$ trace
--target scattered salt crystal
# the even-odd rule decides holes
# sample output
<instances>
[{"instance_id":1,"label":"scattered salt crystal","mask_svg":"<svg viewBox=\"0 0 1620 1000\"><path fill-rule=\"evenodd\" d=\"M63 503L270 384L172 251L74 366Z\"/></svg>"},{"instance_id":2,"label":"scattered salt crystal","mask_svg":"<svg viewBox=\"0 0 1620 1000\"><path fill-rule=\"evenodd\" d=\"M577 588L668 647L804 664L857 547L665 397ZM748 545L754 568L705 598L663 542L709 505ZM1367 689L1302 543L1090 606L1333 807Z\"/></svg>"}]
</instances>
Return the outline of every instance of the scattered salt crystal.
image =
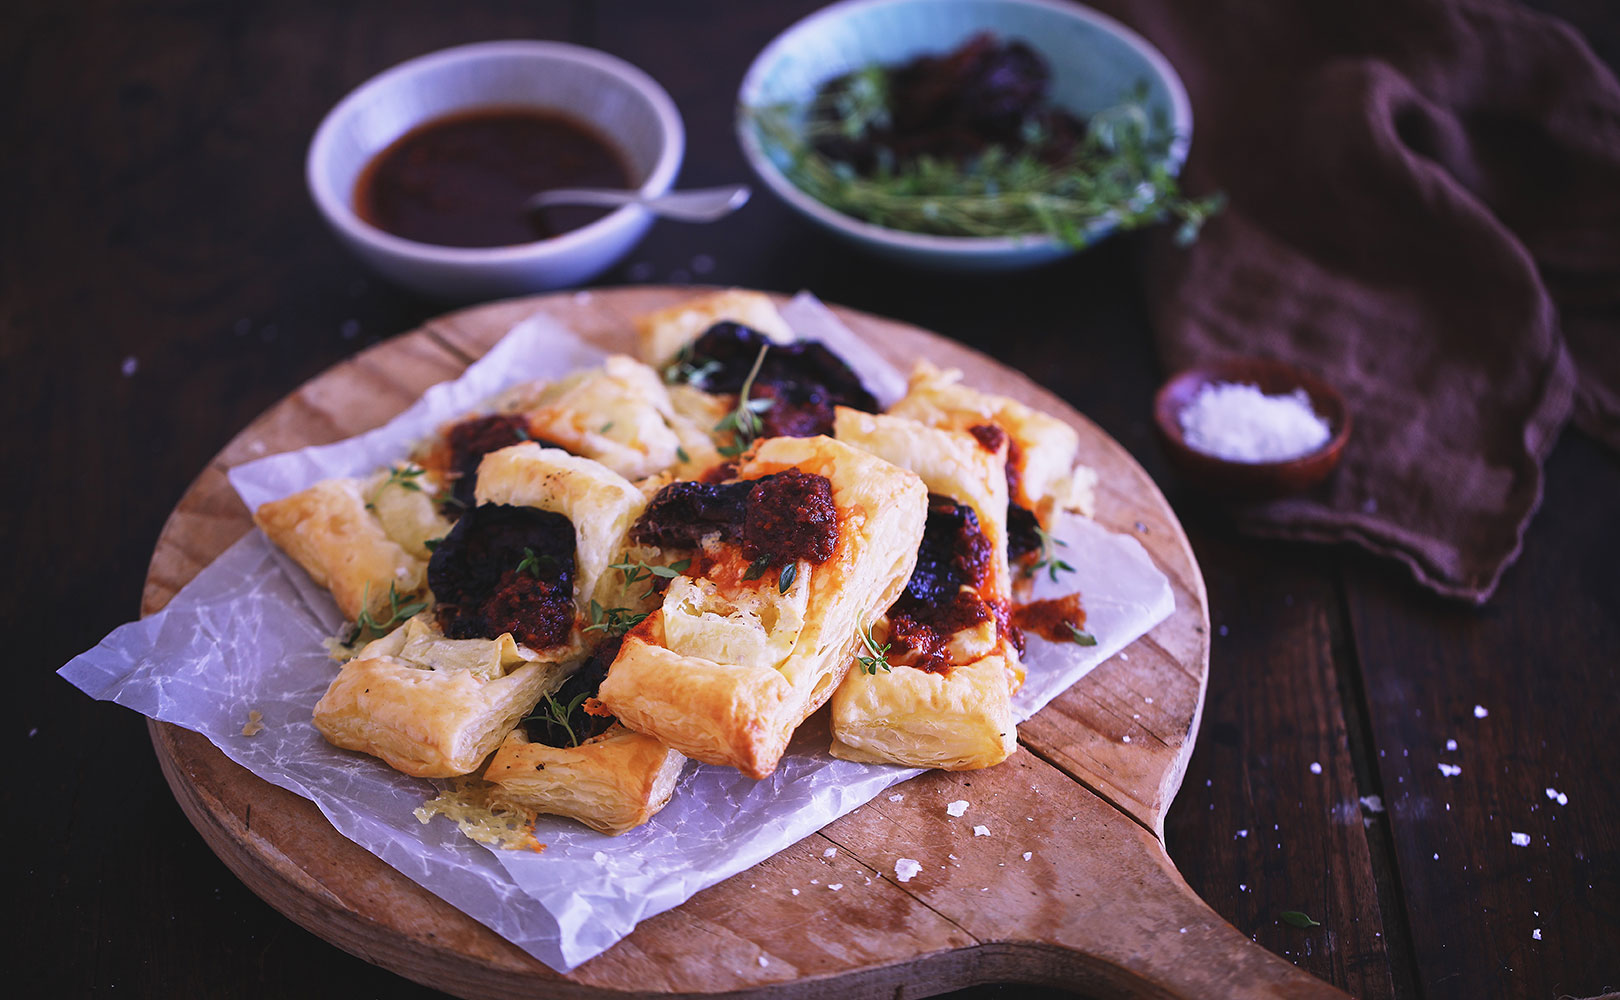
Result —
<instances>
[{"instance_id":1,"label":"scattered salt crystal","mask_svg":"<svg viewBox=\"0 0 1620 1000\"><path fill-rule=\"evenodd\" d=\"M959 860L955 854L953 853L947 855L950 860Z\"/></svg>"},{"instance_id":2,"label":"scattered salt crystal","mask_svg":"<svg viewBox=\"0 0 1620 1000\"><path fill-rule=\"evenodd\" d=\"M1510 838L1511 842L1514 846L1523 847L1529 846L1530 842L1530 837L1528 834L1519 832L1510 832Z\"/></svg>"},{"instance_id":3,"label":"scattered salt crystal","mask_svg":"<svg viewBox=\"0 0 1620 1000\"><path fill-rule=\"evenodd\" d=\"M1032 852L1025 851L1022 856L1026 862L1031 860L1033 855Z\"/></svg>"},{"instance_id":4,"label":"scattered salt crystal","mask_svg":"<svg viewBox=\"0 0 1620 1000\"><path fill-rule=\"evenodd\" d=\"M1482 719L1488 716L1488 710L1481 705L1476 704L1473 709L1473 713L1476 718Z\"/></svg>"},{"instance_id":5,"label":"scattered salt crystal","mask_svg":"<svg viewBox=\"0 0 1620 1000\"><path fill-rule=\"evenodd\" d=\"M1458 742L1454 739L1448 739L1446 742L1445 747L1448 752L1454 752L1458 750Z\"/></svg>"},{"instance_id":6,"label":"scattered salt crystal","mask_svg":"<svg viewBox=\"0 0 1620 1000\"><path fill-rule=\"evenodd\" d=\"M1150 696L1145 697L1145 702L1148 704L1154 704L1154 698Z\"/></svg>"},{"instance_id":7,"label":"scattered salt crystal","mask_svg":"<svg viewBox=\"0 0 1620 1000\"><path fill-rule=\"evenodd\" d=\"M904 794L897 793L889 796L889 801L898 803L904 799Z\"/></svg>"},{"instance_id":8,"label":"scattered salt crystal","mask_svg":"<svg viewBox=\"0 0 1620 1000\"><path fill-rule=\"evenodd\" d=\"M960 817L965 813L969 805L968 800L956 800L947 804L946 809L947 813L953 817Z\"/></svg>"},{"instance_id":9,"label":"scattered salt crystal","mask_svg":"<svg viewBox=\"0 0 1620 1000\"><path fill-rule=\"evenodd\" d=\"M1237 831L1234 839L1241 838L1247 838L1249 834L1249 829L1241 829Z\"/></svg>"},{"instance_id":10,"label":"scattered salt crystal","mask_svg":"<svg viewBox=\"0 0 1620 1000\"><path fill-rule=\"evenodd\" d=\"M1240 891L1244 892L1248 892L1248 887L1245 883L1240 883L1239 886Z\"/></svg>"},{"instance_id":11,"label":"scattered salt crystal","mask_svg":"<svg viewBox=\"0 0 1620 1000\"><path fill-rule=\"evenodd\" d=\"M1280 461L1299 457L1320 449L1331 437L1330 427L1314 411L1308 394L1301 388L1289 394L1269 396L1253 385L1230 383L1205 384L1191 402L1179 412L1178 419L1189 446L1206 454L1232 461L1254 463Z\"/></svg>"},{"instance_id":12,"label":"scattered salt crystal","mask_svg":"<svg viewBox=\"0 0 1620 1000\"><path fill-rule=\"evenodd\" d=\"M831 858L836 857L838 850L836 847L832 847L825 850L823 853L823 858Z\"/></svg>"},{"instance_id":13,"label":"scattered salt crystal","mask_svg":"<svg viewBox=\"0 0 1620 1000\"><path fill-rule=\"evenodd\" d=\"M1311 773L1315 775L1319 775L1323 773L1322 765L1318 762L1311 762L1310 769Z\"/></svg>"},{"instance_id":14,"label":"scattered salt crystal","mask_svg":"<svg viewBox=\"0 0 1620 1000\"><path fill-rule=\"evenodd\" d=\"M760 955L757 960L760 967L767 967L769 963L767 957L763 955Z\"/></svg>"},{"instance_id":15,"label":"scattered salt crystal","mask_svg":"<svg viewBox=\"0 0 1620 1000\"><path fill-rule=\"evenodd\" d=\"M841 890L844 884L840 883L831 883L826 887L829 889L835 891Z\"/></svg>"},{"instance_id":16,"label":"scattered salt crystal","mask_svg":"<svg viewBox=\"0 0 1620 1000\"><path fill-rule=\"evenodd\" d=\"M597 851L592 854L592 861L598 864L603 864L608 861L608 857L603 851Z\"/></svg>"},{"instance_id":17,"label":"scattered salt crystal","mask_svg":"<svg viewBox=\"0 0 1620 1000\"><path fill-rule=\"evenodd\" d=\"M1452 777L1459 775L1462 769L1459 766L1447 764L1442 762L1437 765L1439 770L1443 776Z\"/></svg>"},{"instance_id":18,"label":"scattered salt crystal","mask_svg":"<svg viewBox=\"0 0 1620 1000\"><path fill-rule=\"evenodd\" d=\"M134 375L138 368L138 361L136 357L132 356L128 356L123 359L120 368L121 373L126 377L130 377Z\"/></svg>"},{"instance_id":19,"label":"scattered salt crystal","mask_svg":"<svg viewBox=\"0 0 1620 1000\"><path fill-rule=\"evenodd\" d=\"M1183 934L1187 933L1187 928L1183 927L1179 929L1179 934Z\"/></svg>"},{"instance_id":20,"label":"scattered salt crystal","mask_svg":"<svg viewBox=\"0 0 1620 1000\"><path fill-rule=\"evenodd\" d=\"M983 836L989 836L990 832L987 826L983 825L975 825L973 828L974 837Z\"/></svg>"},{"instance_id":21,"label":"scattered salt crystal","mask_svg":"<svg viewBox=\"0 0 1620 1000\"><path fill-rule=\"evenodd\" d=\"M791 889L791 893L794 897L800 894L800 890L796 888Z\"/></svg>"},{"instance_id":22,"label":"scattered salt crystal","mask_svg":"<svg viewBox=\"0 0 1620 1000\"><path fill-rule=\"evenodd\" d=\"M1542 940L1542 933L1541 929L1537 928L1532 930L1532 939L1538 941Z\"/></svg>"},{"instance_id":23,"label":"scattered salt crystal","mask_svg":"<svg viewBox=\"0 0 1620 1000\"><path fill-rule=\"evenodd\" d=\"M1386 810L1380 796L1374 795L1361 797L1359 800L1363 808L1372 813L1381 813Z\"/></svg>"},{"instance_id":24,"label":"scattered salt crystal","mask_svg":"<svg viewBox=\"0 0 1620 1000\"><path fill-rule=\"evenodd\" d=\"M1130 743L1132 740L1131 736L1127 734L1123 736L1123 743Z\"/></svg>"},{"instance_id":25,"label":"scattered salt crystal","mask_svg":"<svg viewBox=\"0 0 1620 1000\"><path fill-rule=\"evenodd\" d=\"M1551 787L1546 787L1545 792L1547 798L1555 801L1560 805L1566 805L1568 802L1568 795Z\"/></svg>"},{"instance_id":26,"label":"scattered salt crystal","mask_svg":"<svg viewBox=\"0 0 1620 1000\"><path fill-rule=\"evenodd\" d=\"M906 882L922 871L922 865L914 859L901 858L896 861L894 869L899 882Z\"/></svg>"}]
</instances>

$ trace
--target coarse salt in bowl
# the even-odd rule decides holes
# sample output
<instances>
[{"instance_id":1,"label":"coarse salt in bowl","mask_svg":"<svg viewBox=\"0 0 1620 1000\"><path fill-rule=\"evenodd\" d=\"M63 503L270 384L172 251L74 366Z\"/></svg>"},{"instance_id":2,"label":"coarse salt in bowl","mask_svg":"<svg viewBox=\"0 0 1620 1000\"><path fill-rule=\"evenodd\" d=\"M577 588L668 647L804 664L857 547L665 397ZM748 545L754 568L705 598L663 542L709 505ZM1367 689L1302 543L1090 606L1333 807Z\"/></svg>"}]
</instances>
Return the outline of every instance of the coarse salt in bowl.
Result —
<instances>
[{"instance_id":1,"label":"coarse salt in bowl","mask_svg":"<svg viewBox=\"0 0 1620 1000\"><path fill-rule=\"evenodd\" d=\"M1336 469L1353 426L1346 399L1333 386L1302 367L1274 359L1235 358L1178 372L1160 388L1154 403L1155 426L1168 457L1187 482L1214 495L1247 499L1271 499L1302 492L1320 484Z\"/></svg>"}]
</instances>

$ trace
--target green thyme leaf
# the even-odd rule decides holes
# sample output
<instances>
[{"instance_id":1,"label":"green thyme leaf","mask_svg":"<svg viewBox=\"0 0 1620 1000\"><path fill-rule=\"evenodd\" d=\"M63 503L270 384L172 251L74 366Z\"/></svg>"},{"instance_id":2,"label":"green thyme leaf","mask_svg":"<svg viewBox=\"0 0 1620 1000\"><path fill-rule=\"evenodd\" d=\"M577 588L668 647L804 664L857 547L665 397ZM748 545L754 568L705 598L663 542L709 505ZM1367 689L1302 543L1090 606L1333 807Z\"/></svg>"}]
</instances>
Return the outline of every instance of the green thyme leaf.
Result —
<instances>
[{"instance_id":1,"label":"green thyme leaf","mask_svg":"<svg viewBox=\"0 0 1620 1000\"><path fill-rule=\"evenodd\" d=\"M769 554L762 554L753 561L743 575L743 580L750 581L760 578L773 559Z\"/></svg>"},{"instance_id":2,"label":"green thyme leaf","mask_svg":"<svg viewBox=\"0 0 1620 1000\"><path fill-rule=\"evenodd\" d=\"M779 593L785 595L792 586L797 576L797 562L791 562L784 565L779 576L778 585Z\"/></svg>"},{"instance_id":3,"label":"green thyme leaf","mask_svg":"<svg viewBox=\"0 0 1620 1000\"><path fill-rule=\"evenodd\" d=\"M1280 915L1282 921L1296 928L1307 928L1323 926L1302 911L1283 911Z\"/></svg>"},{"instance_id":4,"label":"green thyme leaf","mask_svg":"<svg viewBox=\"0 0 1620 1000\"><path fill-rule=\"evenodd\" d=\"M860 637L864 646L868 650L870 655L857 657L857 661L864 672L870 675L874 675L880 671L887 673L892 672L892 666L887 662L886 657L893 643L886 643L881 646L877 645L871 633L871 625L865 625L860 632Z\"/></svg>"},{"instance_id":5,"label":"green thyme leaf","mask_svg":"<svg viewBox=\"0 0 1620 1000\"><path fill-rule=\"evenodd\" d=\"M1064 627L1070 634L1072 641L1079 645L1088 647L1097 645L1097 639L1088 632L1071 623L1063 622Z\"/></svg>"},{"instance_id":6,"label":"green thyme leaf","mask_svg":"<svg viewBox=\"0 0 1620 1000\"><path fill-rule=\"evenodd\" d=\"M424 610L428 605L427 601L404 601L393 583L389 586L389 612L387 618L379 618L369 610L369 581L362 590L362 609L357 616L353 628L343 644L351 647L362 638L376 638L386 634L401 623Z\"/></svg>"},{"instance_id":7,"label":"green thyme leaf","mask_svg":"<svg viewBox=\"0 0 1620 1000\"><path fill-rule=\"evenodd\" d=\"M763 423L758 414L767 410L775 403L774 399L751 400L750 396L754 382L770 347L769 342L761 346L748 375L741 386L736 407L716 424L714 430L718 433L732 432L734 436L732 443L717 450L725 457L734 457L741 454L753 440L763 432Z\"/></svg>"},{"instance_id":8,"label":"green thyme leaf","mask_svg":"<svg viewBox=\"0 0 1620 1000\"><path fill-rule=\"evenodd\" d=\"M682 463L689 463L691 460L689 455L682 446L677 446L676 453L677 459Z\"/></svg>"}]
</instances>

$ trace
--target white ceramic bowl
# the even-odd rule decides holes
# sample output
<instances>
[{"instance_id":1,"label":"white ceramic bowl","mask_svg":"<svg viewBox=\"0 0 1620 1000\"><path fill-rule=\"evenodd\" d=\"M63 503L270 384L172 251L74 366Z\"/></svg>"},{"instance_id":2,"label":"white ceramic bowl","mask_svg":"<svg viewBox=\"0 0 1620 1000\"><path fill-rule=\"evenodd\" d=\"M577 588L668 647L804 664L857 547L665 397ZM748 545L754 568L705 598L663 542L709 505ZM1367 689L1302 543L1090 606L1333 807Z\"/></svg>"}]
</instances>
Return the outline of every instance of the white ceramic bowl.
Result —
<instances>
[{"instance_id":1,"label":"white ceramic bowl","mask_svg":"<svg viewBox=\"0 0 1620 1000\"><path fill-rule=\"evenodd\" d=\"M356 180L368 161L417 125L460 111L487 106L533 106L561 112L594 126L623 152L643 194L664 194L675 180L684 152L684 127L672 99L654 80L636 67L602 52L563 43L540 41L498 41L455 47L407 61L367 81L341 101L320 124L306 158L306 178L313 199L335 234L372 269L397 283L444 299L477 300L571 286L588 280L619 261L642 237L653 220L647 210L629 205L579 229L533 243L491 248L443 247L403 239L372 226L355 214L353 196Z\"/></svg>"},{"instance_id":2,"label":"white ceramic bowl","mask_svg":"<svg viewBox=\"0 0 1620 1000\"><path fill-rule=\"evenodd\" d=\"M825 81L875 63L895 66L921 55L949 52L980 31L1027 42L1044 56L1052 68L1050 99L1083 118L1115 105L1140 81L1148 86L1145 104L1149 112L1162 112L1175 136L1169 152L1172 173L1184 163L1192 134L1192 112L1183 84L1161 52L1115 19L1073 3L1050 0L843 0L802 19L770 43L752 63L739 92L739 109L807 102ZM756 128L740 113L736 131L746 158L763 181L793 208L825 229L880 256L910 264L961 271L1009 270L1048 262L1075 251L1054 237L1039 235L1003 238L938 236L906 232L866 223L828 207L795 186L766 151ZM1102 218L1084 231L1089 244L1113 230L1114 222Z\"/></svg>"}]
</instances>

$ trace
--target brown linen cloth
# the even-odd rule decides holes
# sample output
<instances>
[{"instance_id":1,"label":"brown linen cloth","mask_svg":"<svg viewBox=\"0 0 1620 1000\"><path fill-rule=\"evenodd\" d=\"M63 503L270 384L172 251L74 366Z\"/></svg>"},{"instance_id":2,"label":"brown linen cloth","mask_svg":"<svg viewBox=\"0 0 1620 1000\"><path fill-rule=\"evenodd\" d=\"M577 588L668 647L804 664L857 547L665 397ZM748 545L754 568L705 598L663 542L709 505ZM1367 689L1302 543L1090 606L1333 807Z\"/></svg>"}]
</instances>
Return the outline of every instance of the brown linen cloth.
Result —
<instances>
[{"instance_id":1,"label":"brown linen cloth","mask_svg":"<svg viewBox=\"0 0 1620 1000\"><path fill-rule=\"evenodd\" d=\"M1235 508L1238 525L1257 534L1320 541L1351 541L1408 563L1419 581L1441 593L1483 603L1519 552L1524 528L1541 500L1543 460L1572 411L1583 430L1620 449L1620 86L1568 25L1506 2L1255 0L1102 0L1097 4L1140 30L1165 52L1188 86L1194 110L1193 154L1183 179L1190 194L1226 191L1230 205L1189 251L1153 244L1147 280L1161 357L1171 369L1230 354L1282 357L1321 372L1347 395L1356 425L1340 468L1330 482L1308 496Z\"/></svg>"}]
</instances>

